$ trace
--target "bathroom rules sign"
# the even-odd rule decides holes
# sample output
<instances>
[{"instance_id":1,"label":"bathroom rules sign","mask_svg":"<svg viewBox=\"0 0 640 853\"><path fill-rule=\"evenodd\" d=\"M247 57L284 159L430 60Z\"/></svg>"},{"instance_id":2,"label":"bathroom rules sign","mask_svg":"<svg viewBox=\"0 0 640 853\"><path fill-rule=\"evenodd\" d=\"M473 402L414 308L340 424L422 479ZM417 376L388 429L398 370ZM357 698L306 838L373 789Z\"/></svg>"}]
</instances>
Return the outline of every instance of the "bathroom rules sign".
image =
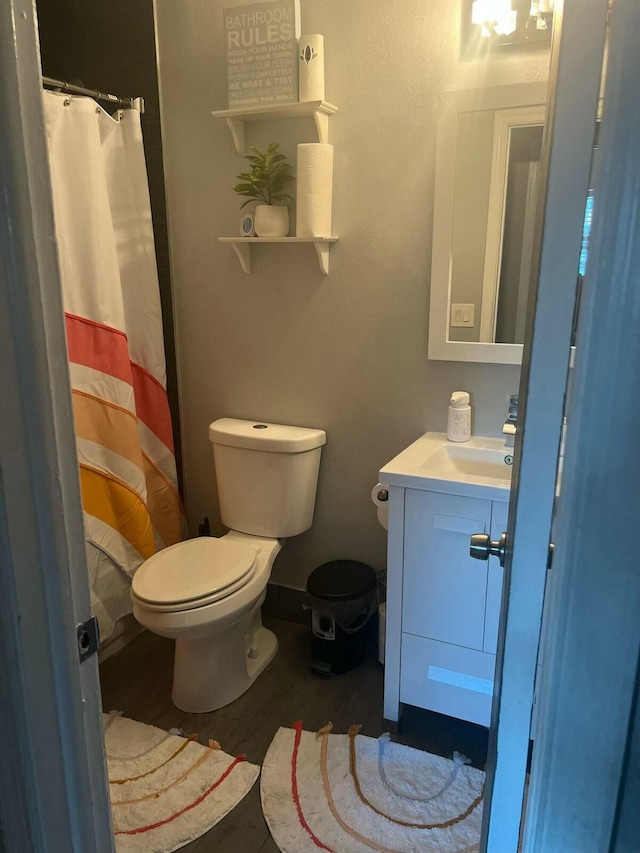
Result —
<instances>
[{"instance_id":1,"label":"bathroom rules sign","mask_svg":"<svg viewBox=\"0 0 640 853\"><path fill-rule=\"evenodd\" d=\"M227 58L229 109L255 105L266 105L298 101L298 39L300 35L300 17L299 0L268 0L264 2L224 9L224 24Z\"/></svg>"}]
</instances>

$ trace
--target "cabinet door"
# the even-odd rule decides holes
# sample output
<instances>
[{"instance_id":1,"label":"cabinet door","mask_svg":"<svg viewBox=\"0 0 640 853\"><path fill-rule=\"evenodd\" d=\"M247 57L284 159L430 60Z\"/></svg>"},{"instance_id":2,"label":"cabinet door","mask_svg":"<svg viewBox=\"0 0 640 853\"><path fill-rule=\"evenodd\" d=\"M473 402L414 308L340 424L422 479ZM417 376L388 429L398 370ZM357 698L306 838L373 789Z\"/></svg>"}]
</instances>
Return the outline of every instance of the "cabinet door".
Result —
<instances>
[{"instance_id":1,"label":"cabinet door","mask_svg":"<svg viewBox=\"0 0 640 853\"><path fill-rule=\"evenodd\" d=\"M472 559L469 554L469 538L471 534L485 532L489 529L491 514L491 501L482 500L407 489L405 505L405 540L402 631L424 637L483 651L487 574L486 563Z\"/></svg>"},{"instance_id":2,"label":"cabinet door","mask_svg":"<svg viewBox=\"0 0 640 853\"><path fill-rule=\"evenodd\" d=\"M496 654L504 570L500 565L498 557L490 556L488 563L488 573L484 639L484 651L492 654ZM491 539L495 541L499 540L501 535L507 528L508 502L493 502L492 506L491 527Z\"/></svg>"},{"instance_id":3,"label":"cabinet door","mask_svg":"<svg viewBox=\"0 0 640 853\"><path fill-rule=\"evenodd\" d=\"M478 651L402 633L402 656L400 701L488 727L490 723L495 663L495 656Z\"/></svg>"}]
</instances>

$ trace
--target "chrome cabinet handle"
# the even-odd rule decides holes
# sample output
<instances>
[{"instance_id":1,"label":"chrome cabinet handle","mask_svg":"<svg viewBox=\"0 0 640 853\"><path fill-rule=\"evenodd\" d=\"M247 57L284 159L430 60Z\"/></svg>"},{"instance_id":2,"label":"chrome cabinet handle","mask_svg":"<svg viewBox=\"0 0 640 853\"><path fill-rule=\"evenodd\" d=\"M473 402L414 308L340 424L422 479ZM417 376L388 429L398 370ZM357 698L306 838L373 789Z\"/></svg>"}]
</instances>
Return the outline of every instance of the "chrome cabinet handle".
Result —
<instances>
[{"instance_id":1,"label":"chrome cabinet handle","mask_svg":"<svg viewBox=\"0 0 640 853\"><path fill-rule=\"evenodd\" d=\"M470 540L470 556L475 559L487 561L491 555L499 558L500 565L504 566L506 551L507 535L504 531L498 541L492 541L488 534L472 534Z\"/></svg>"}]
</instances>

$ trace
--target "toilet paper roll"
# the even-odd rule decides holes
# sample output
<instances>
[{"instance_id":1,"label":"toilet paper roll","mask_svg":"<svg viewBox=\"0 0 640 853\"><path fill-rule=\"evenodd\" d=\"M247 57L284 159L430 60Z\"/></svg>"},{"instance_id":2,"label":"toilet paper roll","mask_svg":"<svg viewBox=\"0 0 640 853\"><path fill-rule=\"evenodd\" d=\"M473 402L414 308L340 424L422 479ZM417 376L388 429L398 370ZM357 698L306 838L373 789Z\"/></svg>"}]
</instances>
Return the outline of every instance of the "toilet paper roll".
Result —
<instances>
[{"instance_id":1,"label":"toilet paper roll","mask_svg":"<svg viewBox=\"0 0 640 853\"><path fill-rule=\"evenodd\" d=\"M301 35L299 42L299 101L324 100L325 95L324 72L324 38L321 34Z\"/></svg>"},{"instance_id":2,"label":"toilet paper roll","mask_svg":"<svg viewBox=\"0 0 640 853\"><path fill-rule=\"evenodd\" d=\"M377 508L377 517L379 522L384 529L388 531L388 491L389 487L387 484L377 483L373 488L371 494L371 500Z\"/></svg>"},{"instance_id":3,"label":"toilet paper roll","mask_svg":"<svg viewBox=\"0 0 640 853\"><path fill-rule=\"evenodd\" d=\"M331 220L333 161L333 145L321 143L306 143L297 145L297 212L296 233L297 237L331 237Z\"/></svg>"}]
</instances>

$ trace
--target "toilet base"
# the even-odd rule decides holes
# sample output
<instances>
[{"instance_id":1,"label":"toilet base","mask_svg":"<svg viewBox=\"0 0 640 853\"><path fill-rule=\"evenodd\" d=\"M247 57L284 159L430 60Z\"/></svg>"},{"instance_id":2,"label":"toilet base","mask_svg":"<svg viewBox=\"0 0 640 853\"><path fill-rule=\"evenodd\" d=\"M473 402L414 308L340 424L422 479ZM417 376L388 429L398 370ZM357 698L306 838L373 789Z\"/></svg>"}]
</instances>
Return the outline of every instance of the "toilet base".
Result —
<instances>
[{"instance_id":1,"label":"toilet base","mask_svg":"<svg viewBox=\"0 0 640 853\"><path fill-rule=\"evenodd\" d=\"M272 660L278 651L278 640L272 632L262 626L260 607L255 612L242 618L235 624L222 632L195 638L177 638L175 648L174 671L172 701L180 710L190 713L202 713L214 711L232 702L244 693Z\"/></svg>"}]
</instances>

